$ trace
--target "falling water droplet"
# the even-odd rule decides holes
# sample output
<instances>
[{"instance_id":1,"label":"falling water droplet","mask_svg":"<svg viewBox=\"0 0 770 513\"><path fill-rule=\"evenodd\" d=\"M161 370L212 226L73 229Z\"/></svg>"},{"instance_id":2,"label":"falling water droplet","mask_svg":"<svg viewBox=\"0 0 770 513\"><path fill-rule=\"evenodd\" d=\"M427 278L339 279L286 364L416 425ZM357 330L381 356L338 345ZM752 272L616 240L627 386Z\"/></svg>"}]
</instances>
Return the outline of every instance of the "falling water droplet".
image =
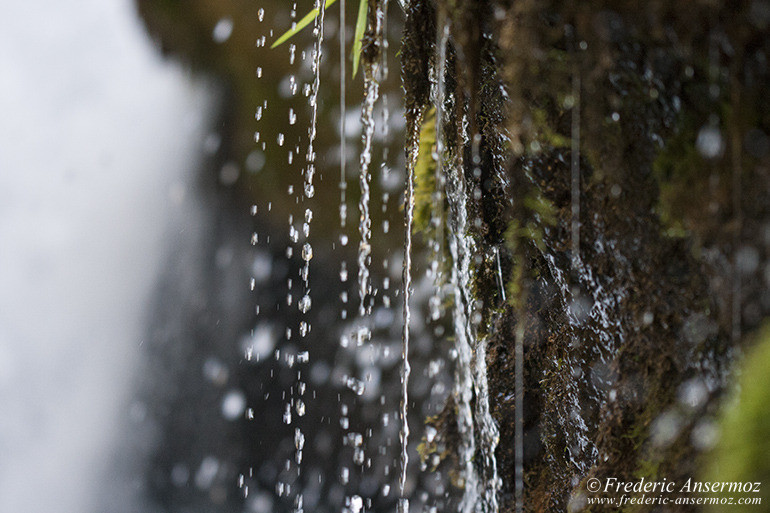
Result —
<instances>
[{"instance_id":1,"label":"falling water droplet","mask_svg":"<svg viewBox=\"0 0 770 513\"><path fill-rule=\"evenodd\" d=\"M302 252L302 259L307 262L309 262L313 257L313 251L312 247L310 243L306 243L303 245Z\"/></svg>"},{"instance_id":2,"label":"falling water droplet","mask_svg":"<svg viewBox=\"0 0 770 513\"><path fill-rule=\"evenodd\" d=\"M306 294L300 300L298 304L299 309L302 313L306 313L310 310L311 306L311 300L310 296Z\"/></svg>"},{"instance_id":3,"label":"falling water droplet","mask_svg":"<svg viewBox=\"0 0 770 513\"><path fill-rule=\"evenodd\" d=\"M230 37L233 31L233 20L230 18L221 18L216 24L212 32L212 38L216 43L221 44L227 41Z\"/></svg>"}]
</instances>

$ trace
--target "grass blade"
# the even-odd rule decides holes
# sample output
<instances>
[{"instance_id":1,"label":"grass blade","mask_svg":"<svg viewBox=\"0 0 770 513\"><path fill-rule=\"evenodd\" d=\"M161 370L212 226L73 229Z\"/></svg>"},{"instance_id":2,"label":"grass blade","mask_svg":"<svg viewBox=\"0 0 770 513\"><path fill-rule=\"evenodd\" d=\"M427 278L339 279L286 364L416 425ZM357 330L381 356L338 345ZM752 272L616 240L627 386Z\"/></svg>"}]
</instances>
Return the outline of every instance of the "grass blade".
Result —
<instances>
[{"instance_id":1,"label":"grass blade","mask_svg":"<svg viewBox=\"0 0 770 513\"><path fill-rule=\"evenodd\" d=\"M352 52L353 66L353 79L356 76L358 68L362 45L362 41L366 28L368 5L368 0L359 0L359 7L355 30Z\"/></svg>"},{"instance_id":2,"label":"grass blade","mask_svg":"<svg viewBox=\"0 0 770 513\"><path fill-rule=\"evenodd\" d=\"M282 35L271 45L271 49L275 48L283 43L295 35L309 24L318 16L320 12L318 8L314 8L305 16L291 29L286 32ZM327 8L336 2L336 0L326 0L325 8Z\"/></svg>"}]
</instances>

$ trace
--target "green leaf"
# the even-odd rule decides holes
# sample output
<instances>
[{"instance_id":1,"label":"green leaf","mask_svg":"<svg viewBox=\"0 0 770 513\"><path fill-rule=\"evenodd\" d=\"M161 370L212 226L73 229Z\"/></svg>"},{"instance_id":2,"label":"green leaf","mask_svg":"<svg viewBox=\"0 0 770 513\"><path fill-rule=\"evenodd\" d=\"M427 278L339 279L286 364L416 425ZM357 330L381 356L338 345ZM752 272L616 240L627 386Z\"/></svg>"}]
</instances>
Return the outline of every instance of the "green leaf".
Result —
<instances>
[{"instance_id":1,"label":"green leaf","mask_svg":"<svg viewBox=\"0 0 770 513\"><path fill-rule=\"evenodd\" d=\"M283 43L295 35L313 21L320 13L319 8L314 8L304 17L300 21L296 23L294 27L283 34L271 45L271 49L275 48ZM336 0L326 0L325 7L327 8L336 2Z\"/></svg>"},{"instance_id":2,"label":"green leaf","mask_svg":"<svg viewBox=\"0 0 770 513\"><path fill-rule=\"evenodd\" d=\"M360 0L353 45L352 51L353 67L353 78L355 78L358 69L362 45L362 41L366 29L368 5L368 0Z\"/></svg>"}]
</instances>

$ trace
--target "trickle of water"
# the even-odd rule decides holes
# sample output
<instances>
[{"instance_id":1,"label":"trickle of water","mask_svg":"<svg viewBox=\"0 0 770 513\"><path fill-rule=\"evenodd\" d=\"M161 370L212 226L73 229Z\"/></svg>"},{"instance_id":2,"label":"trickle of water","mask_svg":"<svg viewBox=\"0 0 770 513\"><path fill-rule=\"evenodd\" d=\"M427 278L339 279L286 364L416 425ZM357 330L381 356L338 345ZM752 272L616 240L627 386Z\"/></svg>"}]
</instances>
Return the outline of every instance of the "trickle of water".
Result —
<instances>
[{"instance_id":1,"label":"trickle of water","mask_svg":"<svg viewBox=\"0 0 770 513\"><path fill-rule=\"evenodd\" d=\"M462 285L470 282L470 240L465 236L468 224L467 211L465 207L465 183L461 176L462 162L455 162L449 168L449 178L447 182L447 197L449 205L451 227L449 231L449 250L452 257L452 269L450 278L454 295L454 311L453 315L456 357L454 392L457 409L457 429L460 436L459 456L462 467L462 476L465 483L460 508L461 513L469 513L473 511L478 500L478 477L473 462L476 452L476 442L471 404L473 385L473 375L471 371L471 360L472 354L470 324L466 313L464 292L468 289Z\"/></svg>"},{"instance_id":2,"label":"trickle of water","mask_svg":"<svg viewBox=\"0 0 770 513\"><path fill-rule=\"evenodd\" d=\"M460 458L464 466L463 470L465 486L459 510L465 513L474 511L480 506L483 512L498 512L497 494L500 486L495 451L499 438L497 428L489 409L489 395L486 362L486 339L476 340L476 324L480 319L472 298L472 280L471 257L475 251L475 245L468 231L467 205L468 197L462 170L462 162L458 159L449 169L449 177L447 185L447 196L450 212L451 228L449 232L449 242L453 263L451 275L451 283L454 290L454 323L457 358L456 368L455 393L458 410L458 429L460 436ZM474 416L471 406L472 386L476 396L475 425L478 429L482 461L483 481L480 481L473 462L476 454ZM478 136L473 141L473 163L478 165Z\"/></svg>"},{"instance_id":3,"label":"trickle of water","mask_svg":"<svg viewBox=\"0 0 770 513\"><path fill-rule=\"evenodd\" d=\"M500 479L498 474L496 457L495 453L499 440L499 432L496 424L492 418L489 403L489 391L486 361L487 347L487 340L484 336L476 344L475 371L476 411L480 434L484 482L483 487L485 511L489 513L497 513L499 508L497 496L500 486ZM519 413L524 412L522 407Z\"/></svg>"},{"instance_id":4,"label":"trickle of water","mask_svg":"<svg viewBox=\"0 0 770 513\"><path fill-rule=\"evenodd\" d=\"M399 510L404 512L408 511L408 501L405 497L405 488L408 464L408 439L409 435L408 414L408 386L410 367L408 356L409 348L411 311L410 310L410 300L412 289L412 233L414 218L414 192L415 168L419 152L419 144L420 128L423 117L423 112L411 112L408 117L413 124L408 135L407 150L407 178L405 200L405 242L403 272L403 322L402 369L401 374L402 394L400 408L401 425L400 436L401 448L399 486L400 495Z\"/></svg>"},{"instance_id":5,"label":"trickle of water","mask_svg":"<svg viewBox=\"0 0 770 513\"><path fill-rule=\"evenodd\" d=\"M444 9L440 9L438 15L436 44L437 44L436 82L434 103L435 111L435 143L432 156L436 163L435 176L435 188L431 203L431 224L434 229L430 231L431 237L429 244L431 253L429 269L432 275L434 287L434 294L429 301L430 311L432 320L438 320L441 315L441 306L444 301L443 287L444 283L443 271L444 253L443 243L444 239L444 191L445 187L444 162L444 138L443 129L445 94L445 78L446 52L449 35L449 27Z\"/></svg>"},{"instance_id":6,"label":"trickle of water","mask_svg":"<svg viewBox=\"0 0 770 513\"><path fill-rule=\"evenodd\" d=\"M374 106L379 94L379 85L371 69L367 69L365 79L365 95L361 117L363 128L362 142L363 146L360 158L360 174L359 178L361 191L361 197L359 203L360 214L359 229L361 237L358 253L358 276L360 301L359 314L363 316L367 313L366 300L371 291L371 286L369 272L369 266L371 258L371 245L370 188L371 176L369 168L372 157L372 140L375 127L375 122L373 114ZM375 63L368 68L377 67Z\"/></svg>"},{"instance_id":7,"label":"trickle of water","mask_svg":"<svg viewBox=\"0 0 770 513\"><path fill-rule=\"evenodd\" d=\"M346 0L340 0L339 58L340 64L340 90L339 94L340 112L340 181L339 185L340 191L340 226L344 229L346 225L347 217L347 210L346 191L347 187L346 168L347 153L346 148L346 66L347 59L346 52L346 21L345 17L346 5Z\"/></svg>"},{"instance_id":8,"label":"trickle of water","mask_svg":"<svg viewBox=\"0 0 770 513\"><path fill-rule=\"evenodd\" d=\"M308 133L308 144L306 156L307 165L304 171L304 178L303 191L306 200L314 197L314 189L313 180L316 169L315 165L316 155L314 148L314 144L317 133L318 101L318 96L320 85L320 65L322 56L325 12L326 2L322 0L316 0L316 7L320 13L315 19L313 32L316 39L312 56L312 66L313 78L312 87L309 93L308 103L311 109L311 118ZM305 238L301 254L304 264L300 274L304 284L303 294L297 305L303 315L308 313L312 305L312 300L310 295L309 272L310 261L313 257L313 249L309 240L311 223L313 219L313 211L309 208L305 208L302 230ZM295 427L295 441L297 472L302 461L305 438L299 427ZM295 513L303 513L304 495L300 488L295 497ZM311 328L307 320L300 320L299 331L301 337L306 337ZM306 409L305 402L298 398L295 402L296 413L300 417L304 416ZM300 379L302 370L298 370L298 389L300 396L304 393L305 385ZM309 359L307 351L302 351L298 357L298 362L307 363ZM289 110L289 123L294 124L296 117L295 111ZM291 94L296 92L296 84ZM294 53L292 50L292 61Z\"/></svg>"}]
</instances>

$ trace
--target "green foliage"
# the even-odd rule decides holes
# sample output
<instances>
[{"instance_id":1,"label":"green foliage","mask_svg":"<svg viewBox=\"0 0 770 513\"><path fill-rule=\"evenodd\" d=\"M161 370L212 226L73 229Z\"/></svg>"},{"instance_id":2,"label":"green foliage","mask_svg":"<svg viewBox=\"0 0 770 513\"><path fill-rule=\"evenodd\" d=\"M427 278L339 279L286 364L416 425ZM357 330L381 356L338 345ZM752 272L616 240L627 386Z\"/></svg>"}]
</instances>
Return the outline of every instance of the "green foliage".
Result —
<instances>
[{"instance_id":1,"label":"green foliage","mask_svg":"<svg viewBox=\"0 0 770 513\"><path fill-rule=\"evenodd\" d=\"M436 142L436 124L435 108L431 108L426 113L420 129L418 157L415 166L415 193L414 197L415 205L413 233L420 233L429 229L433 206L433 200L436 189L435 173L437 166L434 149Z\"/></svg>"},{"instance_id":2,"label":"green foliage","mask_svg":"<svg viewBox=\"0 0 770 513\"><path fill-rule=\"evenodd\" d=\"M660 185L660 198L656 209L668 236L681 237L687 234L685 223L686 216L685 211L686 206L692 199L693 187L701 187L706 164L698 152L695 145L697 134L697 121L690 116L683 116L676 134L668 140L665 147L659 151L653 164L653 170Z\"/></svg>"},{"instance_id":3,"label":"green foliage","mask_svg":"<svg viewBox=\"0 0 770 513\"><path fill-rule=\"evenodd\" d=\"M356 22L352 52L353 66L353 77L356 76L358 69L362 46L362 42L366 28L368 5L368 0L359 0L359 8Z\"/></svg>"},{"instance_id":4,"label":"green foliage","mask_svg":"<svg viewBox=\"0 0 770 513\"><path fill-rule=\"evenodd\" d=\"M285 42L303 29L308 25L320 14L320 10L316 7L307 14L289 30L283 34L271 45L271 49L275 48ZM326 0L325 7L327 8L336 2L336 0Z\"/></svg>"},{"instance_id":5,"label":"green foliage","mask_svg":"<svg viewBox=\"0 0 770 513\"><path fill-rule=\"evenodd\" d=\"M532 115L533 127L537 134L537 138L541 144L554 148L570 148L572 143L571 138L558 133L553 127L555 123L549 119L549 114L546 109L540 108L532 108Z\"/></svg>"},{"instance_id":6,"label":"green foliage","mask_svg":"<svg viewBox=\"0 0 770 513\"><path fill-rule=\"evenodd\" d=\"M704 479L722 482L762 482L760 494L740 494L751 497L761 497L763 506L770 500L770 490L767 485L770 481L770 408L770 389L767 384L767 377L770 370L770 323L766 323L756 340L756 346L746 355L743 371L732 399L727 404L720 422L721 433L718 445L710 456L711 461ZM758 511L758 506L745 505L740 506L731 506L731 512ZM736 495L724 491L723 496Z\"/></svg>"},{"instance_id":7,"label":"green foliage","mask_svg":"<svg viewBox=\"0 0 770 513\"><path fill-rule=\"evenodd\" d=\"M557 216L557 209L549 200L545 198L537 187L532 187L522 199L521 215L513 219L509 224L505 234L506 245L514 257L514 262L511 277L507 284L508 302L516 308L522 307L524 302L524 282L526 278L525 267L526 263L525 248L527 244L532 244L540 250L544 252L544 226L552 226L556 224Z\"/></svg>"},{"instance_id":8,"label":"green foliage","mask_svg":"<svg viewBox=\"0 0 770 513\"><path fill-rule=\"evenodd\" d=\"M366 17L368 9L368 0L360 0L358 13L355 30L353 49L351 57L353 60L353 78L357 73L360 57L362 45L362 41L366 27ZM271 49L275 48L282 44L302 30L314 20L320 13L319 8L314 8L290 29L283 34L271 45ZM334 4L337 0L326 0L325 9Z\"/></svg>"}]
</instances>

